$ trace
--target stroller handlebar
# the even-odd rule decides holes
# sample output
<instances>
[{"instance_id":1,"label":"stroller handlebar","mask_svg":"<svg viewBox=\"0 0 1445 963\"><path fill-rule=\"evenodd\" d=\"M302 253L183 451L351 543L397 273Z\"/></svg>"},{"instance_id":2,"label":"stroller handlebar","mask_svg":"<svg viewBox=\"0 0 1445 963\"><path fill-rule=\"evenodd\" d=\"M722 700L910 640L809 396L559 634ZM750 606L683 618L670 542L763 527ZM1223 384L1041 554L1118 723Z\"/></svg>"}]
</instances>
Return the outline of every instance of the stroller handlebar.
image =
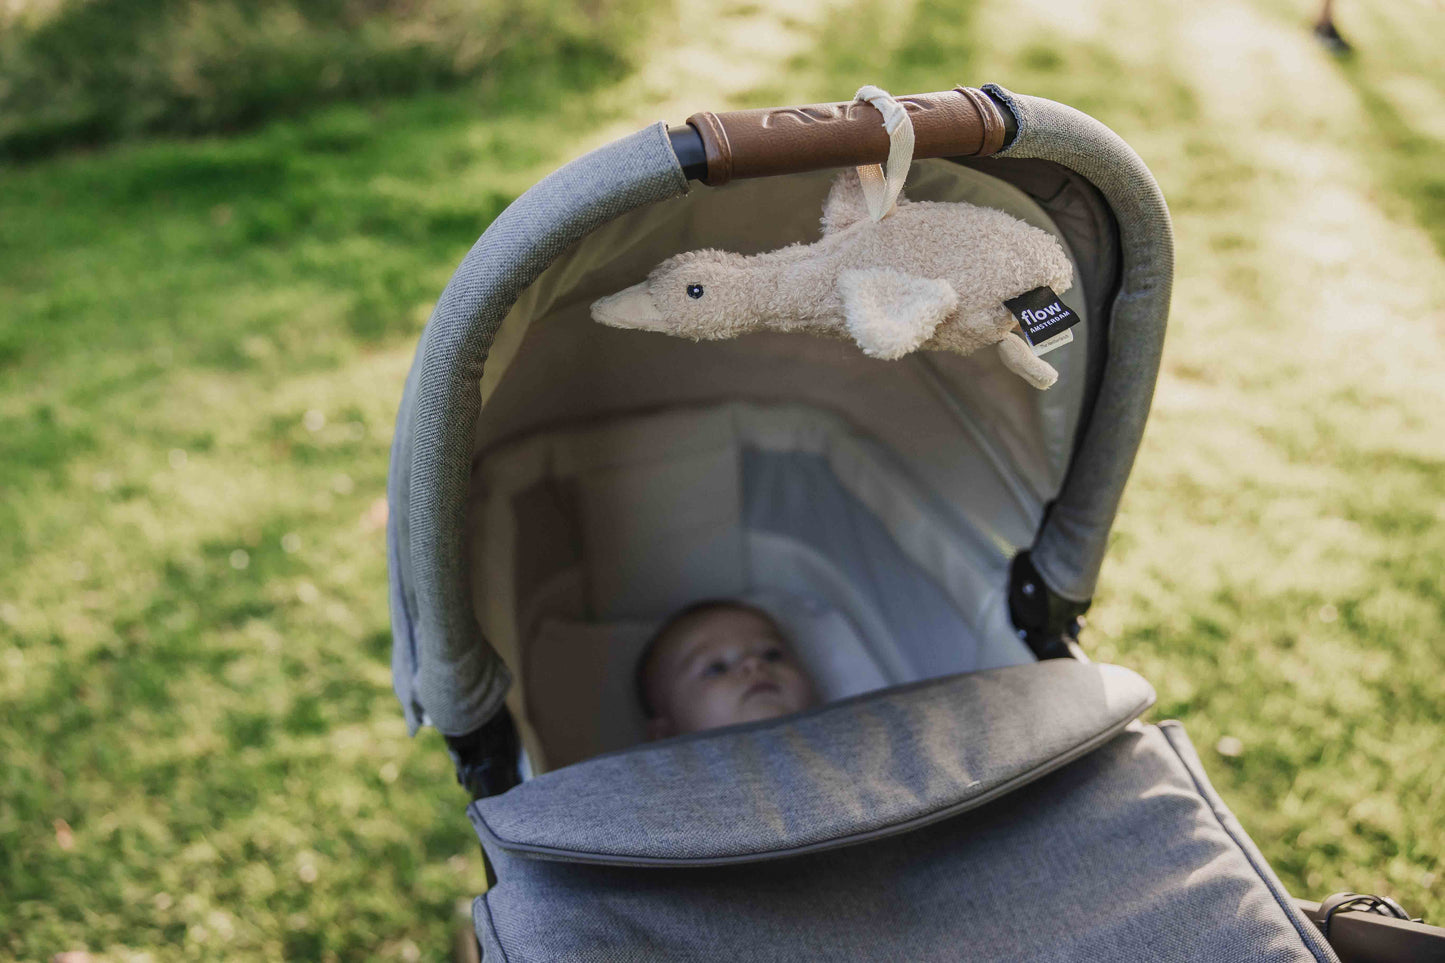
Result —
<instances>
[{"instance_id":1,"label":"stroller handlebar","mask_svg":"<svg viewBox=\"0 0 1445 963\"><path fill-rule=\"evenodd\" d=\"M878 110L866 102L852 101L802 106L731 111L718 114L706 111L691 115L685 125L668 129L670 140L687 177L716 187L736 178L749 178L885 162L891 144ZM1007 107L988 93L974 88L959 87L946 91L897 97L909 112L915 133L914 158L991 155L1006 146L1017 132L1017 122Z\"/></svg>"}]
</instances>

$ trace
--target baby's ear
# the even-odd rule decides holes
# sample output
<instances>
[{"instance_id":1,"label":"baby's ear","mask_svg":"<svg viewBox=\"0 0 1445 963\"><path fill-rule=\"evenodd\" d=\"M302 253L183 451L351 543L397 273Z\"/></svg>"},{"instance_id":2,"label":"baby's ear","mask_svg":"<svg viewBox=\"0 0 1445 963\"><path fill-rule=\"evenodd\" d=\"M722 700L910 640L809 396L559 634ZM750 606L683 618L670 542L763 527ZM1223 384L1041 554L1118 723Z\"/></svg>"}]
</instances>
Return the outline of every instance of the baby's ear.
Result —
<instances>
[{"instance_id":1,"label":"baby's ear","mask_svg":"<svg viewBox=\"0 0 1445 963\"><path fill-rule=\"evenodd\" d=\"M647 727L647 737L650 742L671 737L676 734L676 726L669 717L658 716L648 720Z\"/></svg>"}]
</instances>

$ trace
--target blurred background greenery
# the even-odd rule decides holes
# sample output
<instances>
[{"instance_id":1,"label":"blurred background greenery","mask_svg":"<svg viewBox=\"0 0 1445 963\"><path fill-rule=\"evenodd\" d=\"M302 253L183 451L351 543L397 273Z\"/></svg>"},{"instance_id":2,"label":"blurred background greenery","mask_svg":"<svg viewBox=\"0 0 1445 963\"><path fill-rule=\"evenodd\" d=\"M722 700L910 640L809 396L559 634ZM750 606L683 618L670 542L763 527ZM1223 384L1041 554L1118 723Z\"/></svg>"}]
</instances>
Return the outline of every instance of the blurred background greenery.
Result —
<instances>
[{"instance_id":1,"label":"blurred background greenery","mask_svg":"<svg viewBox=\"0 0 1445 963\"><path fill-rule=\"evenodd\" d=\"M867 81L901 93L992 81L1076 105L1118 130L1153 168L1175 212L1179 248L1175 308L1153 419L1119 520L1085 643L1094 656L1138 668L1160 691L1155 717L1183 718L1220 790L1294 893L1318 898L1341 888L1392 894L1417 913L1445 921L1445 200L1445 67L1437 55L1445 11L1431 0L1344 5L1337 14L1357 54L1336 60L1309 36L1310 6L1288 0L1183 5L1101 0L785 0L779 3L501 0L10 0L0 5L0 833L0 958L39 960L69 949L100 959L441 959L482 872L446 755L434 732L409 741L390 691L384 553L386 453L403 376L432 303L470 243L513 197L570 157L658 118L676 122L697 109L843 99Z\"/></svg>"},{"instance_id":2,"label":"blurred background greenery","mask_svg":"<svg viewBox=\"0 0 1445 963\"><path fill-rule=\"evenodd\" d=\"M22 3L12 9L0 48L0 151L12 158L38 157L65 147L98 145L135 134L230 132L329 103L409 94L455 86L471 79L508 77L541 69L563 83L582 83L623 67L627 29L644 7L634 0L596 0L581 4L547 0L507 3L496 0L103 0Z\"/></svg>"}]
</instances>

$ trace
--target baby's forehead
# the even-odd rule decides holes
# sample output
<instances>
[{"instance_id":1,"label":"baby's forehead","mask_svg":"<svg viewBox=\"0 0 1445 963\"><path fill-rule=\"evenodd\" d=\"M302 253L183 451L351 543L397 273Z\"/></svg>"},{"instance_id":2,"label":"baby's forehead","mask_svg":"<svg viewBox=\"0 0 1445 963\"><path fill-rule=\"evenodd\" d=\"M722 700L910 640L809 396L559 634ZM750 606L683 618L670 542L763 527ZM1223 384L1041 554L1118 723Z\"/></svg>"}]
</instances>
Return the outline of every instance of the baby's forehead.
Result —
<instances>
[{"instance_id":1,"label":"baby's forehead","mask_svg":"<svg viewBox=\"0 0 1445 963\"><path fill-rule=\"evenodd\" d=\"M774 620L766 614L745 606L722 606L691 614L669 629L659 641L656 662L661 663L687 659L698 652L742 640L764 637L786 645L786 639Z\"/></svg>"}]
</instances>

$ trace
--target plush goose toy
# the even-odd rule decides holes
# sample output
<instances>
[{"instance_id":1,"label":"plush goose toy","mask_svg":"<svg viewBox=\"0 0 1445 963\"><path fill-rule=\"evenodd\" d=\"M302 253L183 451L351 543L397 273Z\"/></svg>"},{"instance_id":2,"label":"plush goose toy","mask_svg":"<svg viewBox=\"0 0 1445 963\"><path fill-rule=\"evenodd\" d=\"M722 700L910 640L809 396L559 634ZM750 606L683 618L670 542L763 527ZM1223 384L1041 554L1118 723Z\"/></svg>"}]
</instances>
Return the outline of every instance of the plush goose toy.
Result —
<instances>
[{"instance_id":1,"label":"plush goose toy","mask_svg":"<svg viewBox=\"0 0 1445 963\"><path fill-rule=\"evenodd\" d=\"M871 219L857 172L849 169L837 177L824 204L822 239L748 257L715 249L682 253L660 263L643 282L593 303L592 318L615 327L657 331L698 340L726 339L757 330L818 333L853 339L868 356L894 360L920 348L966 354L996 343L1004 364L1038 389L1048 388L1058 375L1014 330L1015 319L1003 302L1044 285L1061 294L1073 284L1071 264L1054 236L1000 211L964 203L910 202L900 196L895 207L878 222Z\"/></svg>"}]
</instances>

